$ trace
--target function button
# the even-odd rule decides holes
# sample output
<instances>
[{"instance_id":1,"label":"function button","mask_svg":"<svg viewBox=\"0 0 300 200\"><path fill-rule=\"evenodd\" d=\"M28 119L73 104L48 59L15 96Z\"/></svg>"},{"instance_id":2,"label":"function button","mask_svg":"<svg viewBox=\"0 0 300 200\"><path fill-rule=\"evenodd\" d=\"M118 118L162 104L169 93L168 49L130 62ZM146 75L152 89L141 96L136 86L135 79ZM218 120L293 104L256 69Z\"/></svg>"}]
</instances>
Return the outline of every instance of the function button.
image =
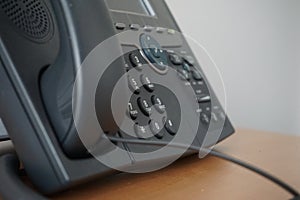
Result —
<instances>
[{"instance_id":1,"label":"function button","mask_svg":"<svg viewBox=\"0 0 300 200\"><path fill-rule=\"evenodd\" d=\"M189 72L191 72L191 68L189 64L187 62L183 62L183 66L182 64L183 69Z\"/></svg>"},{"instance_id":2,"label":"function button","mask_svg":"<svg viewBox=\"0 0 300 200\"><path fill-rule=\"evenodd\" d=\"M143 139L151 138L153 135L150 133L149 132L145 126L141 126L137 124L135 124L134 127L135 134L136 134L138 138Z\"/></svg>"},{"instance_id":3,"label":"function button","mask_svg":"<svg viewBox=\"0 0 300 200\"><path fill-rule=\"evenodd\" d=\"M182 80L186 80L189 81L190 79L190 75L188 71L187 73L187 71L183 69L179 69L178 72L179 76Z\"/></svg>"},{"instance_id":4,"label":"function button","mask_svg":"<svg viewBox=\"0 0 300 200\"><path fill-rule=\"evenodd\" d=\"M175 125L174 124L172 120L168 119L165 121L165 128L169 134L173 135L173 137L176 133Z\"/></svg>"},{"instance_id":5,"label":"function button","mask_svg":"<svg viewBox=\"0 0 300 200\"><path fill-rule=\"evenodd\" d=\"M191 56L185 56L184 59L188 64L192 66L193 65L195 64L195 59Z\"/></svg>"},{"instance_id":6,"label":"function button","mask_svg":"<svg viewBox=\"0 0 300 200\"><path fill-rule=\"evenodd\" d=\"M198 103L203 103L210 102L211 101L211 97L209 95L201 94L203 95L198 95L197 98Z\"/></svg>"},{"instance_id":7,"label":"function button","mask_svg":"<svg viewBox=\"0 0 300 200\"><path fill-rule=\"evenodd\" d=\"M116 29L120 30L124 30L126 28L126 24L122 23L115 23L115 25Z\"/></svg>"},{"instance_id":8,"label":"function button","mask_svg":"<svg viewBox=\"0 0 300 200\"><path fill-rule=\"evenodd\" d=\"M133 93L138 94L140 93L140 86L139 88L138 83L136 79L132 77L129 76L128 79L129 83L129 87L132 91Z\"/></svg>"},{"instance_id":9,"label":"function button","mask_svg":"<svg viewBox=\"0 0 300 200\"><path fill-rule=\"evenodd\" d=\"M174 53L175 54L170 54L169 59L170 57L171 62L175 65L181 65L182 63L182 58L178 55Z\"/></svg>"},{"instance_id":10,"label":"function button","mask_svg":"<svg viewBox=\"0 0 300 200\"><path fill-rule=\"evenodd\" d=\"M151 97L151 99L152 103L157 111L162 114L163 113L165 112L166 108L166 106L165 106L160 98L154 95Z\"/></svg>"},{"instance_id":11,"label":"function button","mask_svg":"<svg viewBox=\"0 0 300 200\"><path fill-rule=\"evenodd\" d=\"M168 34L174 35L176 32L174 29L169 29L167 30Z\"/></svg>"},{"instance_id":12,"label":"function button","mask_svg":"<svg viewBox=\"0 0 300 200\"><path fill-rule=\"evenodd\" d=\"M162 130L162 124L156 121L152 120L150 123L150 128L154 136L158 138L158 139L162 139L164 135Z\"/></svg>"},{"instance_id":13,"label":"function button","mask_svg":"<svg viewBox=\"0 0 300 200\"><path fill-rule=\"evenodd\" d=\"M192 73L193 78L198 81L202 80L203 79L201 73L199 71L195 70L193 70Z\"/></svg>"},{"instance_id":14,"label":"function button","mask_svg":"<svg viewBox=\"0 0 300 200\"><path fill-rule=\"evenodd\" d=\"M149 25L146 25L145 24L144 29L146 32L150 32L154 30L154 27L153 27Z\"/></svg>"},{"instance_id":15,"label":"function button","mask_svg":"<svg viewBox=\"0 0 300 200\"><path fill-rule=\"evenodd\" d=\"M141 75L141 81L143 85L148 92L153 92L155 88L154 84L152 83L148 76L144 75Z\"/></svg>"},{"instance_id":16,"label":"function button","mask_svg":"<svg viewBox=\"0 0 300 200\"><path fill-rule=\"evenodd\" d=\"M138 115L138 111L133 107L132 103L128 103L128 112L131 119L133 120L137 119Z\"/></svg>"},{"instance_id":17,"label":"function button","mask_svg":"<svg viewBox=\"0 0 300 200\"><path fill-rule=\"evenodd\" d=\"M200 119L201 121L204 125L208 125L210 122L210 116L207 114L202 112L200 115Z\"/></svg>"},{"instance_id":18,"label":"function button","mask_svg":"<svg viewBox=\"0 0 300 200\"><path fill-rule=\"evenodd\" d=\"M133 66L134 67L140 70L141 70L143 65L141 61L141 59L139 55L136 53L134 52L130 54L129 57L130 61Z\"/></svg>"},{"instance_id":19,"label":"function button","mask_svg":"<svg viewBox=\"0 0 300 200\"><path fill-rule=\"evenodd\" d=\"M149 117L151 115L151 111L152 111L150 103L146 100L141 98L138 98L138 105L140 109L143 113L144 114Z\"/></svg>"},{"instance_id":20,"label":"function button","mask_svg":"<svg viewBox=\"0 0 300 200\"><path fill-rule=\"evenodd\" d=\"M138 24L131 24L130 27L131 30L139 30L140 29L140 25Z\"/></svg>"},{"instance_id":21,"label":"function button","mask_svg":"<svg viewBox=\"0 0 300 200\"><path fill-rule=\"evenodd\" d=\"M157 33L164 33L166 30L166 28L161 27L157 27L156 30Z\"/></svg>"}]
</instances>

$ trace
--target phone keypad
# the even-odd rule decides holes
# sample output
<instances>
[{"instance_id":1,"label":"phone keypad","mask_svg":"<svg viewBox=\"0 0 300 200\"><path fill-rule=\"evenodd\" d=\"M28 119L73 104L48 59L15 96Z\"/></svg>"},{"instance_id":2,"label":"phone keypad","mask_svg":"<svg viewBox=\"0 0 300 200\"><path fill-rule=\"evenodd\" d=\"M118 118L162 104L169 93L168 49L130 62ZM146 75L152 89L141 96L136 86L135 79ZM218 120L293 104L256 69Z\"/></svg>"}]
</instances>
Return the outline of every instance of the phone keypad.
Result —
<instances>
[{"instance_id":1,"label":"phone keypad","mask_svg":"<svg viewBox=\"0 0 300 200\"><path fill-rule=\"evenodd\" d=\"M170 94L164 94L164 90L157 83L153 83L150 77L143 71L145 67L151 67L161 76L165 75L170 68L177 71L177 75L178 81L181 81L183 87L190 86L193 88L195 95L195 101L199 107L195 111L199 117L199 129L203 132L207 130L211 122L216 123L227 118L221 107L215 108L211 108L212 98L204 76L198 67L195 58L189 54L189 51L180 46L174 47L162 48L160 44L155 38L162 36L169 35L168 37L174 37L174 30L169 30L165 28L157 28L150 26L143 26L138 30L141 31L139 40L140 46L133 45L129 46L124 44L124 52L129 52L124 55L126 70L127 72L133 68L136 69L135 74L137 73L136 77L128 77L129 81L129 87L133 93L131 97L128 112L128 117L134 122L133 131L137 138L148 140L159 140L170 141L175 137L178 132L180 121L180 117L181 113L179 103L174 105L175 96L170 97ZM130 149L134 149L133 152L144 152L147 148L141 145L140 149L135 146L129 145ZM120 130L121 137L130 138L134 136L127 134ZM157 115L162 116L157 118Z\"/></svg>"}]
</instances>

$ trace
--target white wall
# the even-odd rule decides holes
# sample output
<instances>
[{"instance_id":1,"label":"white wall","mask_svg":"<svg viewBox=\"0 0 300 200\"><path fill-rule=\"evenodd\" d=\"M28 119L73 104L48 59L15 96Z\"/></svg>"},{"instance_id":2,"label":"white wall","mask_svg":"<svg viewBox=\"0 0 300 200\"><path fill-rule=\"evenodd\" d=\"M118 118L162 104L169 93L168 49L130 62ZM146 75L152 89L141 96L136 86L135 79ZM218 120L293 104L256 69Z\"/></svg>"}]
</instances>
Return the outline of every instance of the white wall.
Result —
<instances>
[{"instance_id":1,"label":"white wall","mask_svg":"<svg viewBox=\"0 0 300 200\"><path fill-rule=\"evenodd\" d=\"M217 64L223 76L227 93L227 106L229 114L236 127L242 127L273 131L283 133L300 134L300 11L300 0L294 0L174 0L166 0L183 31L195 39L204 46Z\"/></svg>"}]
</instances>

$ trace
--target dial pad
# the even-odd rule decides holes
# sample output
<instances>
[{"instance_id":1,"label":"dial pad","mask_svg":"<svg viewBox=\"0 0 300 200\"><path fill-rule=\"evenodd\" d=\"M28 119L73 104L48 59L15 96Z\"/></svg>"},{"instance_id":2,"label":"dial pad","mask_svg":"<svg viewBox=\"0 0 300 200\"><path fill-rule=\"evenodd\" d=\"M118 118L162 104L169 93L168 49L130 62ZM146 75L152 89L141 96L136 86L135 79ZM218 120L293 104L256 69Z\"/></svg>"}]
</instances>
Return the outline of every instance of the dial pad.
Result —
<instances>
[{"instance_id":1,"label":"dial pad","mask_svg":"<svg viewBox=\"0 0 300 200\"><path fill-rule=\"evenodd\" d=\"M132 93L128 107L127 114L128 118L134 122L131 126L137 138L148 140L157 140L170 141L177 135L181 121L180 105L174 103L176 96L171 97L158 83L151 82L156 79L145 72L145 67L149 67L160 76L168 74L170 69L175 70L177 74L175 79L182 83L182 87L192 87L194 92L193 99L198 107L194 110L199 118L199 130L203 131L209 127L210 123L216 123L227 118L221 107L216 108L212 108L212 98L204 75L200 69L198 69L199 66L185 42L181 43L179 38L174 30L163 28L157 28L150 25L143 25L138 26L134 24L130 25L119 24L119 29L116 23L116 28L120 31L129 29L138 34L137 40L131 45L125 42L123 43L124 52L129 52L124 55L126 71L134 70L134 77L128 76L128 84ZM130 134L125 135L121 129L122 137L132 136ZM168 40L172 41L172 46L165 44L170 44ZM146 147L141 145L142 152ZM135 145L129 146L136 150Z\"/></svg>"},{"instance_id":2,"label":"dial pad","mask_svg":"<svg viewBox=\"0 0 300 200\"><path fill-rule=\"evenodd\" d=\"M168 107L165 103L165 100L168 104L169 99L161 99L162 92L156 90L156 86L148 75L143 73L142 66L146 66L145 60L141 58L140 50L136 49L129 53L128 54L128 59L132 65L126 68L132 67L138 69L139 75L139 79L128 76L129 82L129 86L136 96L130 104L129 102L128 110L129 116L134 122L135 120L134 130L138 138L148 139L151 138L162 139L168 135L173 137L177 134L179 122L170 118L173 116L167 116L160 119L151 119L154 108L160 115L167 114ZM167 58L169 60L163 61L177 71L179 79L178 80L183 82L185 85L189 85L193 87L196 97L195 101L201 106L205 105L205 108L196 110L201 114L199 119L202 125L208 127L210 121L218 122L218 118L219 114L210 112L210 107L211 97L204 81L201 73L192 63L192 58L185 53L185 57L173 51L169 51ZM159 62L161 57L165 57L166 51L161 50L159 46L154 43L149 45L150 49L146 49L151 55L152 61ZM153 38L148 38L151 42ZM188 57L189 61L185 58Z\"/></svg>"}]
</instances>

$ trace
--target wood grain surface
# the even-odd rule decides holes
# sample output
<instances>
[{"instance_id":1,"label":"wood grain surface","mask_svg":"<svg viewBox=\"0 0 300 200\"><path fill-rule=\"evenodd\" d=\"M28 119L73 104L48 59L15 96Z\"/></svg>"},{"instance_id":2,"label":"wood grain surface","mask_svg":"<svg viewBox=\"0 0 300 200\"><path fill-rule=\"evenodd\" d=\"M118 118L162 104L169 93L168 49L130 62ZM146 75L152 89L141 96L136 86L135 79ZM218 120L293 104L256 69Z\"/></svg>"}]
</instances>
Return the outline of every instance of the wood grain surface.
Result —
<instances>
[{"instance_id":1,"label":"wood grain surface","mask_svg":"<svg viewBox=\"0 0 300 200\"><path fill-rule=\"evenodd\" d=\"M182 199L226 200L238 199L249 200L261 199L280 200L288 200L291 196L281 189L272 183L257 175L231 163L210 156L200 160L195 155L179 160L166 168L152 173L142 174L121 174L112 176L77 187L51 198L58 200L68 200L66 199L79 200L118 200L137 199L142 200L163 199L167 200ZM236 134L216 146L217 149L225 153L249 162L264 169L289 183L300 190L300 137L284 135L259 131L239 129Z\"/></svg>"}]
</instances>

